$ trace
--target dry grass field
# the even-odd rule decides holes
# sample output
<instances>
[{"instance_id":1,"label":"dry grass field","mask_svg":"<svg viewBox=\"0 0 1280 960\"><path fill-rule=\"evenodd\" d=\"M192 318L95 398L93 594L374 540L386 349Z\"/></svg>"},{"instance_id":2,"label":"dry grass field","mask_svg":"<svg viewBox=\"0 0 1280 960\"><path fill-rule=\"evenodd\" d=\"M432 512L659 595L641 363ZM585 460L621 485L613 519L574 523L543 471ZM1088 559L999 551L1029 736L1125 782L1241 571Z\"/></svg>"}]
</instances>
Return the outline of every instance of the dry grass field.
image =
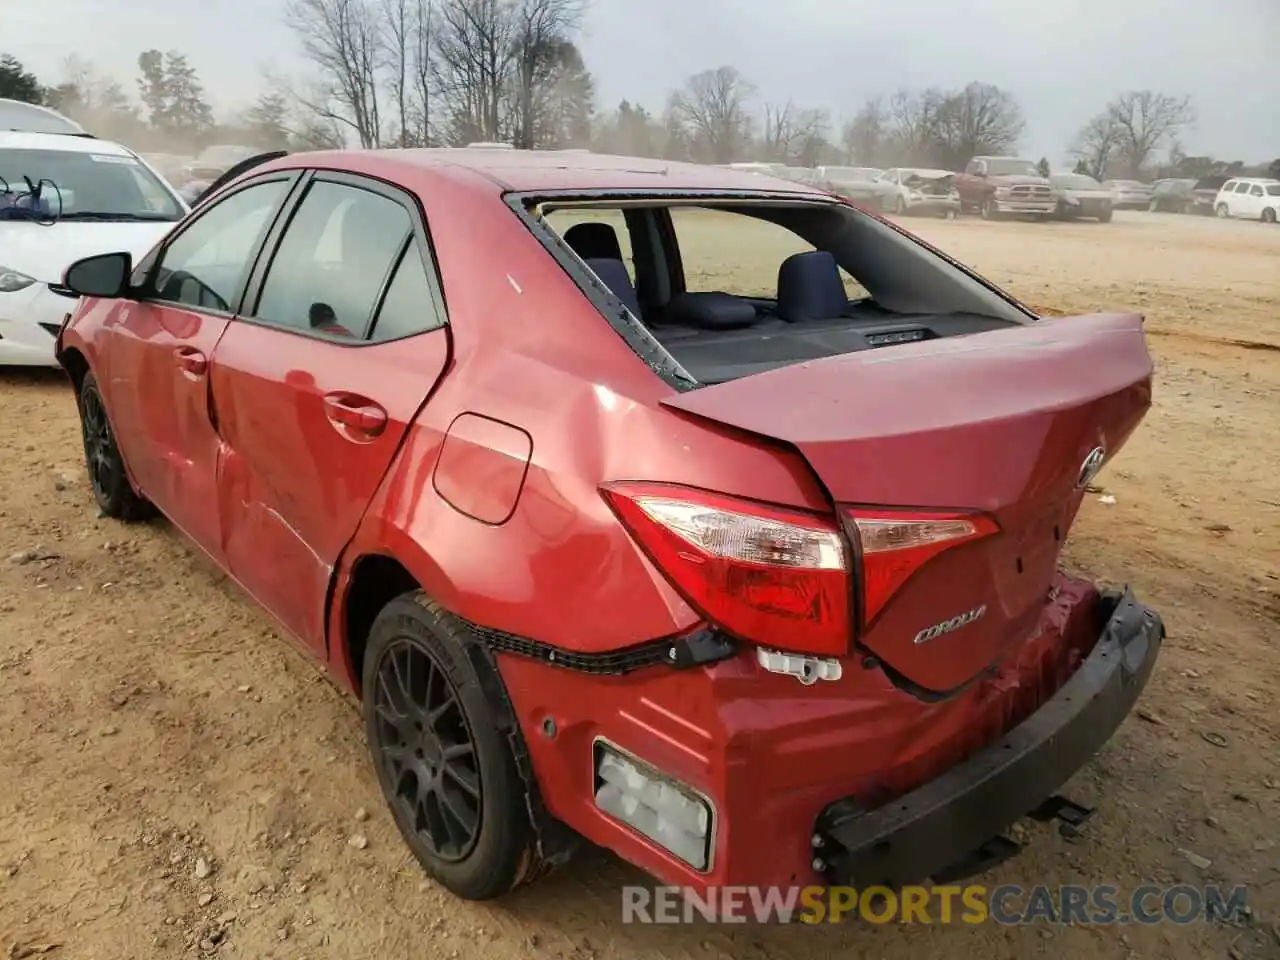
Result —
<instances>
[{"instance_id":1,"label":"dry grass field","mask_svg":"<svg viewBox=\"0 0 1280 960\"><path fill-rule=\"evenodd\" d=\"M249 958L460 958L464 960L718 960L864 958L1246 960L1280 955L1280 504L1280 228L1186 217L1121 213L1110 225L908 221L908 226L1047 313L1129 309L1145 313L1159 372L1155 405L1146 423L1100 479L1110 503L1091 496L1068 545L1071 565L1110 582L1129 581L1167 617L1168 646L1140 710L1075 782L1074 793L1098 800L1099 810L1083 838L1072 844L1040 825L1025 856L995 871L991 883L1246 884L1254 919L1244 926L1032 927L840 927L623 926L618 888L642 878L607 854L593 853L499 906L459 904L424 879L393 830L365 756L358 715L260 613L162 523L130 528L97 517L83 475L73 397L58 377L0 372L0 949L9 957L104 960L209 955ZM710 275L772 284L777 258L745 237L703 224L692 230Z\"/></svg>"}]
</instances>

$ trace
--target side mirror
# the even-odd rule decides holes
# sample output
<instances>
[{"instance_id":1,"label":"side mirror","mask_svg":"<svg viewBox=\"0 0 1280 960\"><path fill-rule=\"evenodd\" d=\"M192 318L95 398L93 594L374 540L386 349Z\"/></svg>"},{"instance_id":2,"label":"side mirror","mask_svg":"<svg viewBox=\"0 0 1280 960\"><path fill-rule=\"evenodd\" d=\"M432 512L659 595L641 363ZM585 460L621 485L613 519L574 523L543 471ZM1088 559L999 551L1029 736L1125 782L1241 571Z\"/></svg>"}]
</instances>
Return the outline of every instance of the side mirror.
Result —
<instances>
[{"instance_id":1,"label":"side mirror","mask_svg":"<svg viewBox=\"0 0 1280 960\"><path fill-rule=\"evenodd\" d=\"M80 297L117 298L126 297L133 265L131 253L119 252L88 257L75 262L65 271L62 285Z\"/></svg>"}]
</instances>

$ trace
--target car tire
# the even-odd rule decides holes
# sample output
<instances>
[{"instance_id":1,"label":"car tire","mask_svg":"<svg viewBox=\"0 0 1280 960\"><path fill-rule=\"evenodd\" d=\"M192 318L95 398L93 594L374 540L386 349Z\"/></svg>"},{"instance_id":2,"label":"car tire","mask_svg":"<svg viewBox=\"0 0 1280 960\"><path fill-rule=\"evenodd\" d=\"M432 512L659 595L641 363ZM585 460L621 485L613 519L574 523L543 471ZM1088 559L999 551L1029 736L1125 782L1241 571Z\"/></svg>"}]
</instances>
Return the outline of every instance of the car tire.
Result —
<instances>
[{"instance_id":1,"label":"car tire","mask_svg":"<svg viewBox=\"0 0 1280 960\"><path fill-rule=\"evenodd\" d=\"M1148 213L1154 213L1159 212L1160 208L1159 201L1153 200L1148 202L1147 209Z\"/></svg>"},{"instance_id":2,"label":"car tire","mask_svg":"<svg viewBox=\"0 0 1280 960\"><path fill-rule=\"evenodd\" d=\"M134 490L114 435L104 401L95 377L92 373L86 373L81 383L77 398L86 468L91 490L100 510L105 516L127 522L140 522L154 517L157 512L153 505Z\"/></svg>"},{"instance_id":3,"label":"car tire","mask_svg":"<svg viewBox=\"0 0 1280 960\"><path fill-rule=\"evenodd\" d=\"M994 198L990 198L982 202L981 213L982 219L996 221L1000 218L1000 214L997 202Z\"/></svg>"},{"instance_id":4,"label":"car tire","mask_svg":"<svg viewBox=\"0 0 1280 960\"><path fill-rule=\"evenodd\" d=\"M1215 212L1218 218L1227 219L1230 215L1228 207L1226 203L1217 205Z\"/></svg>"},{"instance_id":5,"label":"car tire","mask_svg":"<svg viewBox=\"0 0 1280 960\"><path fill-rule=\"evenodd\" d=\"M1275 208L1266 208L1262 211L1261 218L1262 222L1275 224L1277 221L1277 214Z\"/></svg>"},{"instance_id":6,"label":"car tire","mask_svg":"<svg viewBox=\"0 0 1280 960\"><path fill-rule=\"evenodd\" d=\"M428 874L456 896L469 900L490 900L501 896L539 875L540 865L526 788L511 740L520 733L506 728L485 690L502 687L496 675L482 679L487 661L476 662L467 652L474 641L456 619L417 591L394 599L379 613L371 629L362 670L362 703L367 742L382 792L403 839Z\"/></svg>"},{"instance_id":7,"label":"car tire","mask_svg":"<svg viewBox=\"0 0 1280 960\"><path fill-rule=\"evenodd\" d=\"M943 218L948 221L955 221L958 217L959 210L953 209L946 209L943 214Z\"/></svg>"},{"instance_id":8,"label":"car tire","mask_svg":"<svg viewBox=\"0 0 1280 960\"><path fill-rule=\"evenodd\" d=\"M1100 213L1098 219L1100 223L1108 223L1112 221L1113 217L1113 210L1107 209Z\"/></svg>"}]
</instances>

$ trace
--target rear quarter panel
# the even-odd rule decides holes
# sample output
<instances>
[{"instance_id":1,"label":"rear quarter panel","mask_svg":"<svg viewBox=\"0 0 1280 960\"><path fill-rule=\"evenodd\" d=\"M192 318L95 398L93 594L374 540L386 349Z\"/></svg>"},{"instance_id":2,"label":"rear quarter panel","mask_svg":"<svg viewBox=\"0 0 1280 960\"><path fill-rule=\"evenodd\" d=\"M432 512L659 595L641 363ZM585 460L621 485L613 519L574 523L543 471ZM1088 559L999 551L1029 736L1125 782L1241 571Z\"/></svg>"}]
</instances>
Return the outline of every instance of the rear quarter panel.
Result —
<instances>
[{"instance_id":1,"label":"rear quarter panel","mask_svg":"<svg viewBox=\"0 0 1280 960\"><path fill-rule=\"evenodd\" d=\"M343 567L370 552L396 555L436 601L469 621L578 651L607 651L662 637L696 624L698 618L633 544L599 494L601 482L620 480L668 481L823 510L822 493L798 455L731 430L698 425L684 414L659 408L658 401L673 392L637 357L489 184L452 174L447 190L425 173L412 184L424 201L443 281L454 345L452 366L408 434L404 446L368 511ZM443 439L456 417L467 412L519 427L532 439L529 467L514 512L501 524L481 522L449 506L434 489L433 476Z\"/></svg>"}]
</instances>

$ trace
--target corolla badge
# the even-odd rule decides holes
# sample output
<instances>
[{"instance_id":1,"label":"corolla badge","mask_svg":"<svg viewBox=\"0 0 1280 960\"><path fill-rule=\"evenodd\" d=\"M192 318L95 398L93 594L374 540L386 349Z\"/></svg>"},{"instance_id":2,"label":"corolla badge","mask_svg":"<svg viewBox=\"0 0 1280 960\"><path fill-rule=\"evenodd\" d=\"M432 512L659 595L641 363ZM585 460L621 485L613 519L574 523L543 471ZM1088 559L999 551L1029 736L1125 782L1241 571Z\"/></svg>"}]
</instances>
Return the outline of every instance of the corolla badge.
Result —
<instances>
[{"instance_id":1,"label":"corolla badge","mask_svg":"<svg viewBox=\"0 0 1280 960\"><path fill-rule=\"evenodd\" d=\"M985 615L987 609L985 604L957 616L919 631L912 640L915 645L923 644L972 623Z\"/></svg>"},{"instance_id":2,"label":"corolla badge","mask_svg":"<svg viewBox=\"0 0 1280 960\"><path fill-rule=\"evenodd\" d=\"M1081 465L1076 484L1076 489L1084 489L1092 482L1103 466L1106 456L1105 447L1097 446L1090 451Z\"/></svg>"}]
</instances>

